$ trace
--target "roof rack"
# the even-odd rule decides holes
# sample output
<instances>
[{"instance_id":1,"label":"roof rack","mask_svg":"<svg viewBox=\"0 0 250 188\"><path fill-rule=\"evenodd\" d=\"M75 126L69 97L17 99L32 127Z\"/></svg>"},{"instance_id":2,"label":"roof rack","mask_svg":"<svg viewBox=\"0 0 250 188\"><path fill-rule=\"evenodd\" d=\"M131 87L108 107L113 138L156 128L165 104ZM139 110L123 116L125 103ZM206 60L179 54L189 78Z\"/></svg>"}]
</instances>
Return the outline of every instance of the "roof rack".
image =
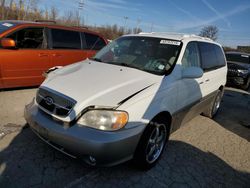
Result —
<instances>
[{"instance_id":1,"label":"roof rack","mask_svg":"<svg viewBox=\"0 0 250 188\"><path fill-rule=\"evenodd\" d=\"M72 26L77 28L90 29L88 27L84 26Z\"/></svg>"},{"instance_id":2,"label":"roof rack","mask_svg":"<svg viewBox=\"0 0 250 188\"><path fill-rule=\"evenodd\" d=\"M141 32L138 34L153 34L166 35L170 35L183 38L189 38L191 37L205 40L212 41L214 40L211 39L206 37L202 37L194 34L178 33L170 32L148 32L150 33L145 32Z\"/></svg>"},{"instance_id":3,"label":"roof rack","mask_svg":"<svg viewBox=\"0 0 250 188\"><path fill-rule=\"evenodd\" d=\"M43 22L56 24L56 21L52 20L35 20L35 22Z\"/></svg>"},{"instance_id":4,"label":"roof rack","mask_svg":"<svg viewBox=\"0 0 250 188\"><path fill-rule=\"evenodd\" d=\"M185 33L181 33L169 32L141 32L138 34L158 34L162 35L160 34L165 35L169 35L182 36L187 35Z\"/></svg>"},{"instance_id":5,"label":"roof rack","mask_svg":"<svg viewBox=\"0 0 250 188\"><path fill-rule=\"evenodd\" d=\"M184 36L184 38L188 37L192 37L205 40L212 41L213 41L213 40L207 37L203 37L198 35L193 34L189 34L189 35Z\"/></svg>"}]
</instances>

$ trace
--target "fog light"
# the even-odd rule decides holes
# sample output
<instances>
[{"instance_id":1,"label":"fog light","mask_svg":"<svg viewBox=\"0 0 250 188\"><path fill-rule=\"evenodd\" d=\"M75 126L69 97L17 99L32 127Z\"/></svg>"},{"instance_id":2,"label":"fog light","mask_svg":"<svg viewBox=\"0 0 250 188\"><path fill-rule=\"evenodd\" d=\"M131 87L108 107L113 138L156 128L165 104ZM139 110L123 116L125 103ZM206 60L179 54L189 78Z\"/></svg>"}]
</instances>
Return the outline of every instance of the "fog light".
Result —
<instances>
[{"instance_id":1,"label":"fog light","mask_svg":"<svg viewBox=\"0 0 250 188\"><path fill-rule=\"evenodd\" d=\"M89 156L89 161L91 165L96 165L96 160L93 156Z\"/></svg>"}]
</instances>

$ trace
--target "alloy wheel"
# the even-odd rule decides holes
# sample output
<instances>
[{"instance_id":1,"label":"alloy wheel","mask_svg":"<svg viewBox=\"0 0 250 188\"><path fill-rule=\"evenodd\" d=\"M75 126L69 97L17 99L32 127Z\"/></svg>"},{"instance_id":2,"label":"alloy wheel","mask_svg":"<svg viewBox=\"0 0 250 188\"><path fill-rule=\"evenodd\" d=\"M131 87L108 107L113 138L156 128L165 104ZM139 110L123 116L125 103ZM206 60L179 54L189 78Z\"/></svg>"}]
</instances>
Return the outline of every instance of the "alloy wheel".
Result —
<instances>
[{"instance_id":1,"label":"alloy wheel","mask_svg":"<svg viewBox=\"0 0 250 188\"><path fill-rule=\"evenodd\" d=\"M166 139L167 134L165 125L163 124L157 124L153 130L149 139L148 142L146 149L146 159L148 163L152 163L156 161L159 157L163 150Z\"/></svg>"}]
</instances>

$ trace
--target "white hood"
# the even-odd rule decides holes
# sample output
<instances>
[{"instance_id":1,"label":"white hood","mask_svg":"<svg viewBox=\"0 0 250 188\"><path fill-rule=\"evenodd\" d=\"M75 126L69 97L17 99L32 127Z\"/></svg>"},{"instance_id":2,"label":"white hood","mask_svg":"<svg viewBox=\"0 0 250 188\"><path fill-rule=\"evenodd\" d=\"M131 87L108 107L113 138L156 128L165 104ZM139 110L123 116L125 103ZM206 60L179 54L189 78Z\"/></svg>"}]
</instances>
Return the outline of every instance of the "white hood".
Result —
<instances>
[{"instance_id":1,"label":"white hood","mask_svg":"<svg viewBox=\"0 0 250 188\"><path fill-rule=\"evenodd\" d=\"M77 101L77 102L74 108L74 113L71 113L69 117L64 118L61 120L67 121L71 121L77 115L85 108L89 106L101 106L114 107L118 106L119 102L141 90L151 85L160 81L162 77L138 70L132 68L97 62L89 60L84 61L79 63L73 64L64 68L58 70L49 74L49 76L42 85L43 86L50 88L70 97Z\"/></svg>"}]
</instances>

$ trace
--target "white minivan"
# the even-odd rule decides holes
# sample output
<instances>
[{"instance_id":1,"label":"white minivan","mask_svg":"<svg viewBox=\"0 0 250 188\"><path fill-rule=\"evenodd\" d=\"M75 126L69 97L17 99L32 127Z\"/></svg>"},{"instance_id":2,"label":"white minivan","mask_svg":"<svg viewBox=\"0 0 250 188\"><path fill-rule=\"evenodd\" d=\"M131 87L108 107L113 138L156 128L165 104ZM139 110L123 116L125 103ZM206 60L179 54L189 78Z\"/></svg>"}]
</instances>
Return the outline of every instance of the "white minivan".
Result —
<instances>
[{"instance_id":1,"label":"white minivan","mask_svg":"<svg viewBox=\"0 0 250 188\"><path fill-rule=\"evenodd\" d=\"M227 71L225 56L221 46L209 39L193 35L188 35L168 33L142 33L134 35L126 35L115 40L98 52L93 58L61 68L49 73L46 79L39 88L35 98L25 109L25 117L32 130L43 140L56 149L72 157L82 159L90 165L109 166L118 164L134 158L136 164L145 169L150 168L155 165L163 152L170 134L197 115L202 114L211 118L217 113L223 93Z\"/></svg>"}]
</instances>

